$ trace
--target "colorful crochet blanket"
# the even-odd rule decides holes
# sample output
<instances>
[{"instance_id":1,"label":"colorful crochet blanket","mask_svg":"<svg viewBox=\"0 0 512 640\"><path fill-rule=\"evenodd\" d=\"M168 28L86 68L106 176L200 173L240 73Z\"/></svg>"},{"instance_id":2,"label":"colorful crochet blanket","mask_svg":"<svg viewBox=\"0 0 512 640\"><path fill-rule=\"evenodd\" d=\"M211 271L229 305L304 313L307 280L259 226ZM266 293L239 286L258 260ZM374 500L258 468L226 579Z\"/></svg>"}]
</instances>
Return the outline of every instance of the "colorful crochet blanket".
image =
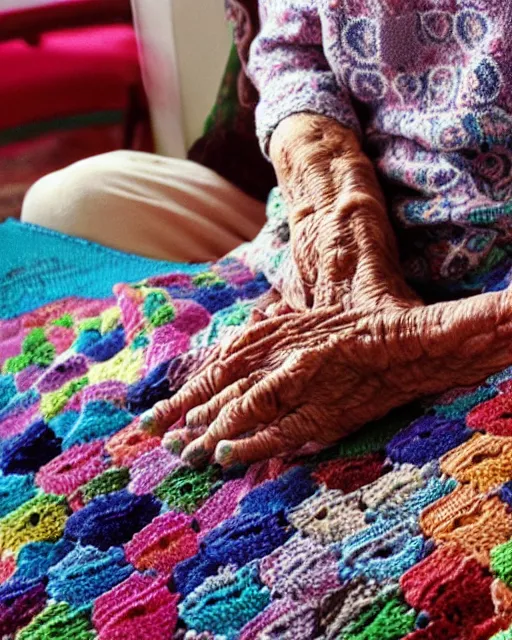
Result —
<instances>
[{"instance_id":1,"label":"colorful crochet blanket","mask_svg":"<svg viewBox=\"0 0 512 640\"><path fill-rule=\"evenodd\" d=\"M394 413L314 457L271 460L245 468L191 470L139 427L139 416L155 402L176 392L198 367L216 342L241 330L259 296L283 277L289 257L286 217L279 197L274 194L269 204L269 222L257 240L193 274L172 273L114 287L115 299L65 298L0 324L0 637L21 640L235 640L399 640L511 640L512 609L512 370L503 370L476 388L461 389Z\"/></svg>"}]
</instances>

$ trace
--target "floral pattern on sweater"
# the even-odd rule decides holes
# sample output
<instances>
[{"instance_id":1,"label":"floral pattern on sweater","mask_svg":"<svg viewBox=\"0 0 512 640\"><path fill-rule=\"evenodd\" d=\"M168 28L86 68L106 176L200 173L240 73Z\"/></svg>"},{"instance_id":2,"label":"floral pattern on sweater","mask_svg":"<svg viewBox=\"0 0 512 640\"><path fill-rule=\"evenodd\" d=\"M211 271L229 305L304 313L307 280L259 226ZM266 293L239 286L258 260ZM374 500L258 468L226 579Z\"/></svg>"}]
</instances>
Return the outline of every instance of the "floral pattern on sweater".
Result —
<instances>
[{"instance_id":1,"label":"floral pattern on sweater","mask_svg":"<svg viewBox=\"0 0 512 640\"><path fill-rule=\"evenodd\" d=\"M419 282L435 281L448 288L463 277L468 282L478 282L478 271L491 265L508 266L512 188L512 4L497 0L269 0L261 0L260 8L262 28L251 49L249 72L261 95L256 114L258 133L263 149L267 153L270 135L281 120L296 112L311 112L329 116L362 135L367 150L382 175L389 195L392 215L400 233L405 236L404 265L410 278Z\"/></svg>"}]
</instances>

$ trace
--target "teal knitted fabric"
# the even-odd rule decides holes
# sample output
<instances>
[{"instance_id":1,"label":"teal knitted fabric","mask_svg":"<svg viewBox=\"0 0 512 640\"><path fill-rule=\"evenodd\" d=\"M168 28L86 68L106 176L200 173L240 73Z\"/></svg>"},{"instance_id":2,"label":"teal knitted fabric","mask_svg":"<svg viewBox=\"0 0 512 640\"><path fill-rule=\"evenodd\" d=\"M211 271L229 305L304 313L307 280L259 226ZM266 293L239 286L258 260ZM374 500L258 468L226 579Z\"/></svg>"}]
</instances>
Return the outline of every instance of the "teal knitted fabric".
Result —
<instances>
[{"instance_id":1,"label":"teal knitted fabric","mask_svg":"<svg viewBox=\"0 0 512 640\"><path fill-rule=\"evenodd\" d=\"M99 298L111 298L113 285L117 282L131 282L153 275L168 273L169 271L193 274L201 271L200 265L187 265L149 259L117 251L89 241L69 236L31 224L22 224L13 219L9 219L0 225L0 319L13 317L64 297L78 295L82 297Z\"/></svg>"}]
</instances>

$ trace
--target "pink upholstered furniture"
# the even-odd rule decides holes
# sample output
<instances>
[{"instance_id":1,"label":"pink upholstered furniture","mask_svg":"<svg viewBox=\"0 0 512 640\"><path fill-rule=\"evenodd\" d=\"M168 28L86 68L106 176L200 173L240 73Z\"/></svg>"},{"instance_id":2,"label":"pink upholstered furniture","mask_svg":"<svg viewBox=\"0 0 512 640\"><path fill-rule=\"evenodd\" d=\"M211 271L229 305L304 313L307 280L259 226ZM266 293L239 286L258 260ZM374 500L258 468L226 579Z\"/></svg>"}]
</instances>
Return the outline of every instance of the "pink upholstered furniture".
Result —
<instances>
[{"instance_id":1,"label":"pink upholstered furniture","mask_svg":"<svg viewBox=\"0 0 512 640\"><path fill-rule=\"evenodd\" d=\"M146 118L145 100L142 85L135 34L132 26L129 0L27 0L18 7L0 11L0 126L0 218L19 213L20 200L28 185L43 174L86 156L124 147L147 147L148 136L142 141L136 135L137 125Z\"/></svg>"}]
</instances>

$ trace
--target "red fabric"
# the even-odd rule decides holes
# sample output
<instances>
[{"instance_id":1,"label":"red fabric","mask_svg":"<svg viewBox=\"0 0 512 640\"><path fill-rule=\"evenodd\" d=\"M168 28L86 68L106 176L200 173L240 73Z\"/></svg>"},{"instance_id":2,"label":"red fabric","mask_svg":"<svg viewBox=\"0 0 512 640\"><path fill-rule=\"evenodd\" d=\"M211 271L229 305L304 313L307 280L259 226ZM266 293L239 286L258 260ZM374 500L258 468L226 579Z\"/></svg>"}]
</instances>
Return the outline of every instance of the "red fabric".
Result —
<instances>
[{"instance_id":1,"label":"red fabric","mask_svg":"<svg viewBox=\"0 0 512 640\"><path fill-rule=\"evenodd\" d=\"M466 418L466 423L470 428L475 430L484 429L489 434L508 437L512 435L512 393L509 392L501 394L490 400L480 404L471 411Z\"/></svg>"},{"instance_id":2,"label":"red fabric","mask_svg":"<svg viewBox=\"0 0 512 640\"><path fill-rule=\"evenodd\" d=\"M0 41L15 38L21 38L29 40L35 40L41 33L74 27L89 26L104 24L112 24L122 22L131 24L131 9L129 0L38 0L34 6L22 7L11 7L6 10L0 11Z\"/></svg>"},{"instance_id":3,"label":"red fabric","mask_svg":"<svg viewBox=\"0 0 512 640\"><path fill-rule=\"evenodd\" d=\"M424 560L410 569L402 576L400 583L406 601L418 611L426 612L432 623L424 629L413 632L407 636L407 640L430 640L460 638L461 629L470 629L494 617L494 608L490 591L492 579L487 570L481 566L476 559L466 556L456 545L447 545L439 548Z\"/></svg>"},{"instance_id":4,"label":"red fabric","mask_svg":"<svg viewBox=\"0 0 512 640\"><path fill-rule=\"evenodd\" d=\"M374 481L380 477L383 466L383 456L380 454L370 454L370 455L354 458L333 460L320 464L317 469L313 474L313 478L320 484L324 484L326 488L340 490L345 493L349 493Z\"/></svg>"},{"instance_id":5,"label":"red fabric","mask_svg":"<svg viewBox=\"0 0 512 640\"><path fill-rule=\"evenodd\" d=\"M39 46L33 47L21 41L13 41L0 44L0 58L2 70L0 77L0 129L70 115L126 108L128 87L141 84L134 30L126 24L109 26L54 32L43 35Z\"/></svg>"}]
</instances>

